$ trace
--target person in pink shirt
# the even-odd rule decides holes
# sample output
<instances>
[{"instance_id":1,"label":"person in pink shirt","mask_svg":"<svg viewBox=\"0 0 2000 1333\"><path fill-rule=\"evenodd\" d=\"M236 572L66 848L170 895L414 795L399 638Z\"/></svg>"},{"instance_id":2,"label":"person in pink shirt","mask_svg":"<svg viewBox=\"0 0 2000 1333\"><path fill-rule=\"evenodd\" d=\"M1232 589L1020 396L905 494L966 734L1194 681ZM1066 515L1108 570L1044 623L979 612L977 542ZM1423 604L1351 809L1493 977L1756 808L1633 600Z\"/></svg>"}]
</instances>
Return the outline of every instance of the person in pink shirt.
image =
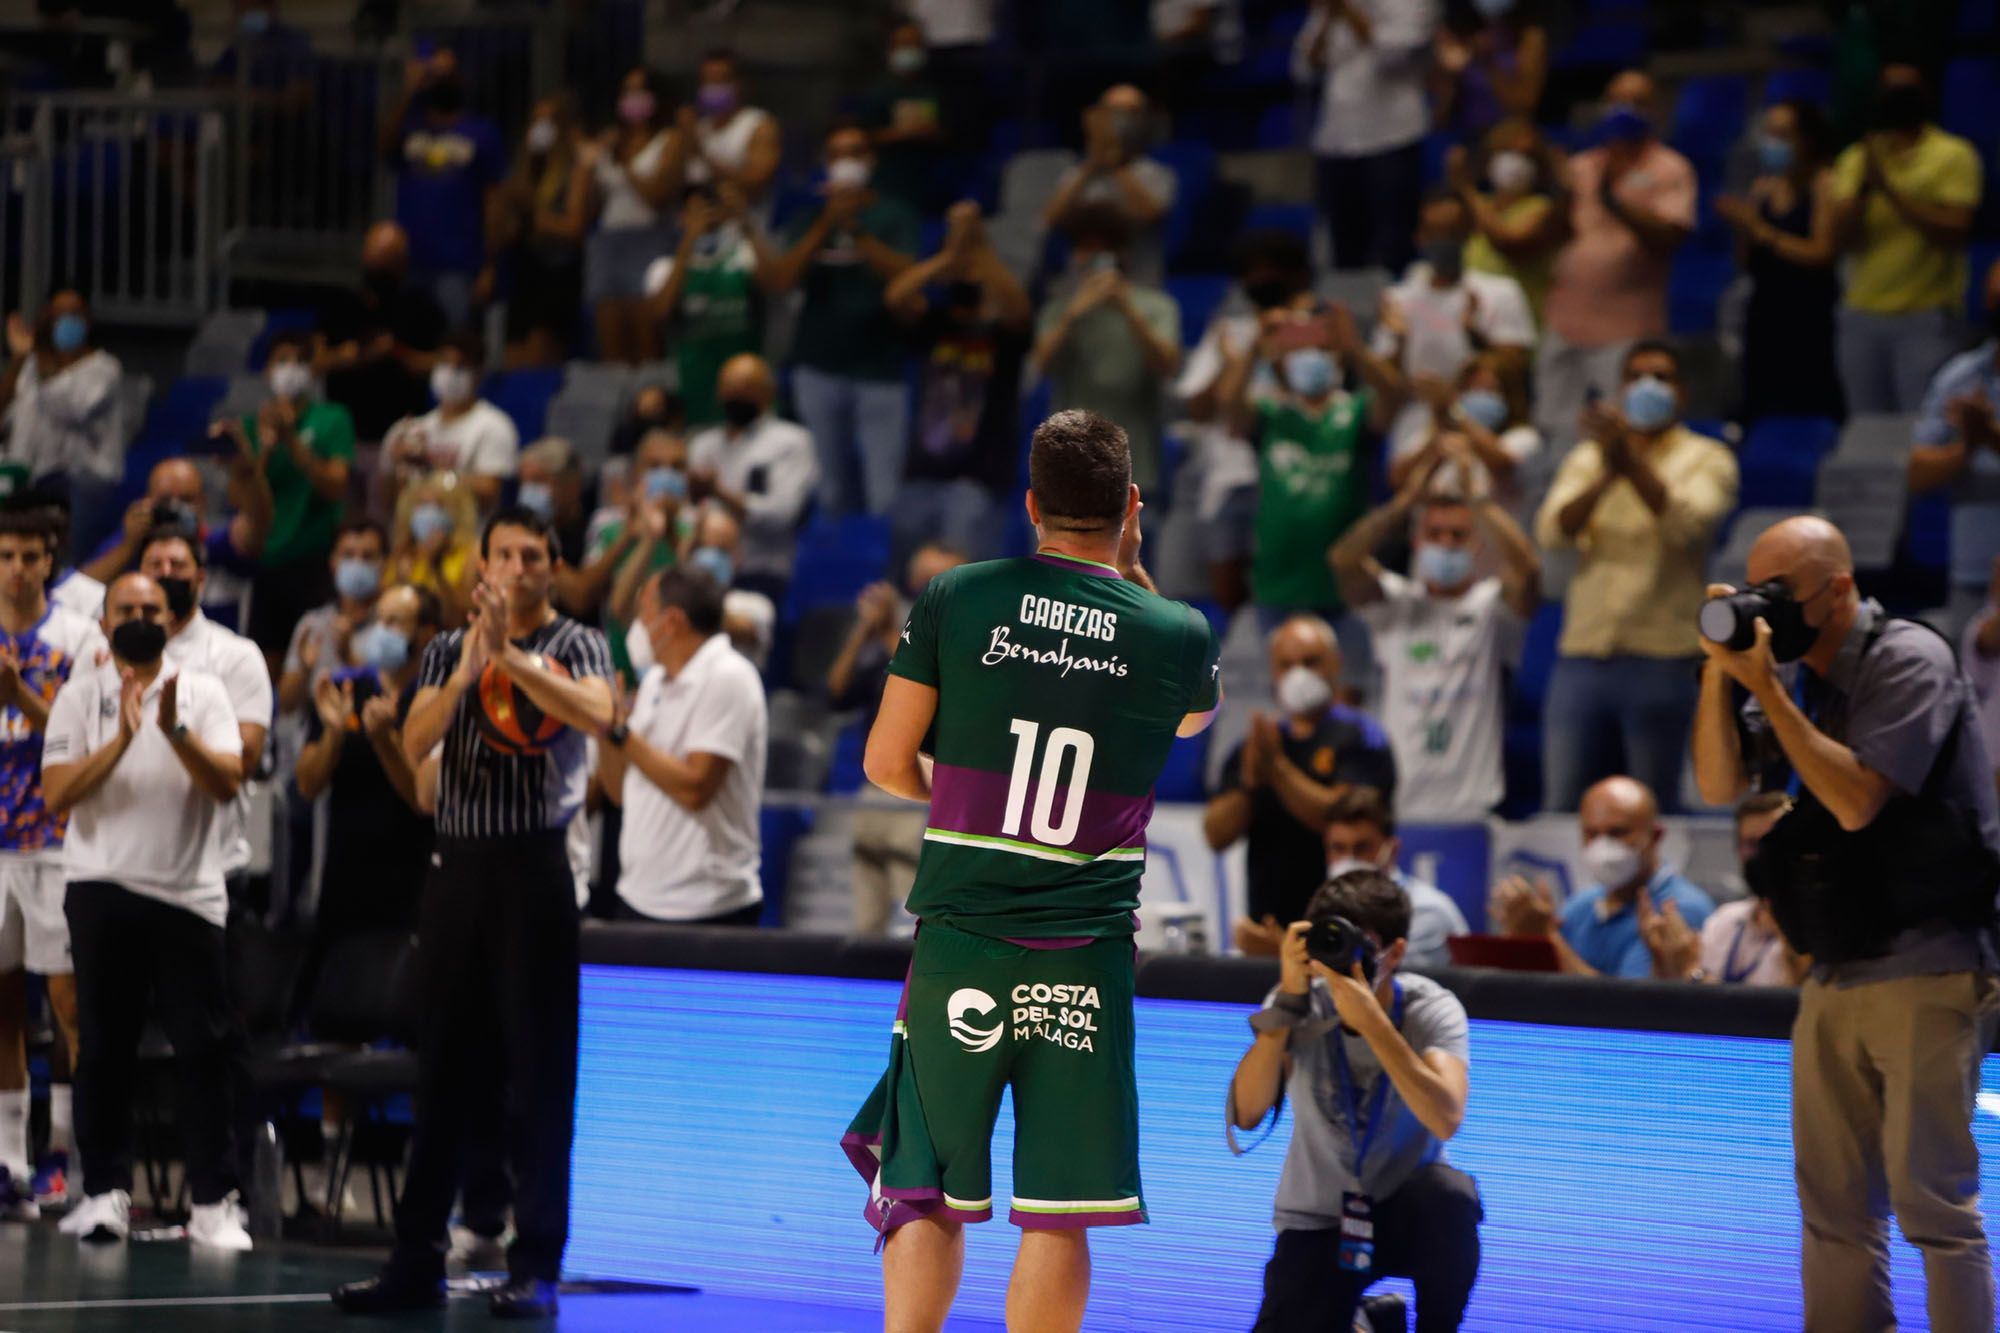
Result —
<instances>
[{"instance_id":1,"label":"person in pink shirt","mask_svg":"<svg viewBox=\"0 0 2000 1333\"><path fill-rule=\"evenodd\" d=\"M1638 340L1667 333L1667 289L1672 256L1693 229L1697 194L1696 175L1686 159L1657 140L1650 118L1657 90L1643 70L1625 70L1606 85L1599 146L1578 154L1569 161L1570 239L1557 256L1544 311L1544 331L1535 371L1537 390L1536 424L1553 440L1575 439L1578 415L1592 394L1615 391L1626 351Z\"/></svg>"}]
</instances>

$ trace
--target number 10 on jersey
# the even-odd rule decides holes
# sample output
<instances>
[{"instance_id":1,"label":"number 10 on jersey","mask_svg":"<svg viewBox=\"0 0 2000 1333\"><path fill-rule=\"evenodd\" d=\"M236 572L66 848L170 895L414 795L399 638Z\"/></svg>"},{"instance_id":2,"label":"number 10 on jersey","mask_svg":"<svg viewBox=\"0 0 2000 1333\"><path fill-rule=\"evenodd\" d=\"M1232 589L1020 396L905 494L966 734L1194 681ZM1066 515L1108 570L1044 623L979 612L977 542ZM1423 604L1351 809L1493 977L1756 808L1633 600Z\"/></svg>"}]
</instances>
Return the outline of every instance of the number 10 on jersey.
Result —
<instances>
[{"instance_id":1,"label":"number 10 on jersey","mask_svg":"<svg viewBox=\"0 0 2000 1333\"><path fill-rule=\"evenodd\" d=\"M1094 750L1094 740L1088 733L1076 728L1060 727L1050 730L1037 775L1035 758L1041 726L1036 722L1013 718L1010 728L1016 742L1002 830L1008 837L1019 837L1031 775L1037 782L1036 798L1030 820L1030 832L1036 842L1059 847L1070 845L1078 833ZM1067 753L1075 755L1060 818L1051 820Z\"/></svg>"}]
</instances>

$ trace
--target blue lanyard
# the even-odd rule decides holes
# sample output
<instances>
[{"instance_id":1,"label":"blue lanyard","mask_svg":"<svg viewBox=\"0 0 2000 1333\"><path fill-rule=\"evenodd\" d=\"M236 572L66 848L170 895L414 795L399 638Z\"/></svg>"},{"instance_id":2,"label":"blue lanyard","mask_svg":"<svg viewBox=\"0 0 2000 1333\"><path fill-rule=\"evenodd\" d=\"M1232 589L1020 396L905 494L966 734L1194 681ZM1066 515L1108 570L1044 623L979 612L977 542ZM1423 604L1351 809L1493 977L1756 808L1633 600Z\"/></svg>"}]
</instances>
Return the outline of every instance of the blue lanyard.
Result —
<instances>
[{"instance_id":1,"label":"blue lanyard","mask_svg":"<svg viewBox=\"0 0 2000 1333\"><path fill-rule=\"evenodd\" d=\"M1354 1078L1345 1051L1345 1034L1341 1028L1335 1027L1333 1045L1338 1083L1350 1141L1355 1146L1355 1159L1352 1173L1357 1183L1361 1180L1362 1168L1379 1126L1390 1082L1385 1070L1379 1075L1369 1100L1364 1121L1358 1084ZM1393 992L1392 1025L1399 1029L1404 1009L1404 995L1399 982L1392 982Z\"/></svg>"},{"instance_id":2,"label":"blue lanyard","mask_svg":"<svg viewBox=\"0 0 2000 1333\"><path fill-rule=\"evenodd\" d=\"M1796 671L1792 694L1795 702L1808 719L1816 728L1818 721L1818 709L1809 705L1806 696L1807 672L1801 668ZM1802 788L1802 781L1794 763L1787 782L1787 795L1795 802L1799 799Z\"/></svg>"},{"instance_id":3,"label":"blue lanyard","mask_svg":"<svg viewBox=\"0 0 2000 1333\"><path fill-rule=\"evenodd\" d=\"M1743 982L1759 968L1775 944L1775 940L1767 940L1763 948L1753 957L1748 966L1738 971L1736 964L1737 951L1748 922L1738 924L1726 958L1723 971L1725 983L1732 984Z\"/></svg>"}]
</instances>

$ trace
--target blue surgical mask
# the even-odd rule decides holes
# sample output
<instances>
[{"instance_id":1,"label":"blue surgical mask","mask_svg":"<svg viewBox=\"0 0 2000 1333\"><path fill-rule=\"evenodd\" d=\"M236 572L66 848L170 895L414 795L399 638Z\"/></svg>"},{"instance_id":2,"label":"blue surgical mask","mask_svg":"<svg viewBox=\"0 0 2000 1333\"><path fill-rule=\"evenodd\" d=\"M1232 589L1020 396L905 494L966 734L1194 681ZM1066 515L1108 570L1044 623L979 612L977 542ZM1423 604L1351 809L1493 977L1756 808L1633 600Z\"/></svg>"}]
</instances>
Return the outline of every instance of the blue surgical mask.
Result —
<instances>
[{"instance_id":1,"label":"blue surgical mask","mask_svg":"<svg viewBox=\"0 0 2000 1333\"><path fill-rule=\"evenodd\" d=\"M1464 390L1457 400L1458 406L1464 416L1490 432L1497 432L1506 424L1509 410L1504 396L1494 390L1479 388Z\"/></svg>"},{"instance_id":2,"label":"blue surgical mask","mask_svg":"<svg viewBox=\"0 0 2000 1333\"><path fill-rule=\"evenodd\" d=\"M1663 429L1674 421L1678 410L1677 394L1671 385L1657 377L1644 376L1625 386L1622 396L1622 411L1627 424L1638 431L1651 432Z\"/></svg>"},{"instance_id":3,"label":"blue surgical mask","mask_svg":"<svg viewBox=\"0 0 2000 1333\"><path fill-rule=\"evenodd\" d=\"M454 526L450 513L441 505L434 503L423 503L414 507L409 516L409 524L412 535L418 543L423 544L449 533Z\"/></svg>"},{"instance_id":4,"label":"blue surgical mask","mask_svg":"<svg viewBox=\"0 0 2000 1333\"><path fill-rule=\"evenodd\" d=\"M1602 139L1609 142L1635 143L1650 137L1652 130L1651 123L1639 109L1629 104L1614 103L1607 106L1598 126Z\"/></svg>"},{"instance_id":5,"label":"blue surgical mask","mask_svg":"<svg viewBox=\"0 0 2000 1333\"><path fill-rule=\"evenodd\" d=\"M519 505L545 519L554 519L555 503L552 489L547 483L527 482L519 486L516 498Z\"/></svg>"},{"instance_id":6,"label":"blue surgical mask","mask_svg":"<svg viewBox=\"0 0 2000 1333\"><path fill-rule=\"evenodd\" d=\"M1791 142L1762 133L1757 139L1757 148L1760 164L1764 172L1771 174L1781 174L1791 171L1795 158L1794 148Z\"/></svg>"},{"instance_id":7,"label":"blue surgical mask","mask_svg":"<svg viewBox=\"0 0 2000 1333\"><path fill-rule=\"evenodd\" d=\"M687 479L684 473L678 469L669 467L650 468L644 475L645 492L648 499L655 500L670 498L678 500L687 497Z\"/></svg>"},{"instance_id":8,"label":"blue surgical mask","mask_svg":"<svg viewBox=\"0 0 2000 1333\"><path fill-rule=\"evenodd\" d=\"M379 566L370 561L355 559L341 560L336 566L334 573L335 587L341 596L350 600L364 600L374 595L380 588L381 570Z\"/></svg>"},{"instance_id":9,"label":"blue surgical mask","mask_svg":"<svg viewBox=\"0 0 2000 1333\"><path fill-rule=\"evenodd\" d=\"M707 571L721 587L726 589L732 584L734 572L733 560L725 550L711 546L704 546L696 549L689 555L689 563L693 566Z\"/></svg>"},{"instance_id":10,"label":"blue surgical mask","mask_svg":"<svg viewBox=\"0 0 2000 1333\"><path fill-rule=\"evenodd\" d=\"M1427 585L1444 589L1458 588L1469 580L1473 571L1473 556L1469 548L1422 544L1416 548L1413 563L1413 572L1418 580Z\"/></svg>"},{"instance_id":11,"label":"blue surgical mask","mask_svg":"<svg viewBox=\"0 0 2000 1333\"><path fill-rule=\"evenodd\" d=\"M1293 393L1306 398L1317 398L1330 393L1335 386L1335 362L1325 349L1313 347L1301 347L1286 353L1283 360L1284 381Z\"/></svg>"},{"instance_id":12,"label":"blue surgical mask","mask_svg":"<svg viewBox=\"0 0 2000 1333\"><path fill-rule=\"evenodd\" d=\"M358 636L357 651L362 660L379 671L391 672L401 669L409 660L411 644L408 636L400 631L378 622L372 624Z\"/></svg>"},{"instance_id":13,"label":"blue surgical mask","mask_svg":"<svg viewBox=\"0 0 2000 1333\"><path fill-rule=\"evenodd\" d=\"M56 351L63 353L73 352L83 347L88 335L88 322L82 315L71 312L60 315L54 321L51 333L52 344Z\"/></svg>"}]
</instances>

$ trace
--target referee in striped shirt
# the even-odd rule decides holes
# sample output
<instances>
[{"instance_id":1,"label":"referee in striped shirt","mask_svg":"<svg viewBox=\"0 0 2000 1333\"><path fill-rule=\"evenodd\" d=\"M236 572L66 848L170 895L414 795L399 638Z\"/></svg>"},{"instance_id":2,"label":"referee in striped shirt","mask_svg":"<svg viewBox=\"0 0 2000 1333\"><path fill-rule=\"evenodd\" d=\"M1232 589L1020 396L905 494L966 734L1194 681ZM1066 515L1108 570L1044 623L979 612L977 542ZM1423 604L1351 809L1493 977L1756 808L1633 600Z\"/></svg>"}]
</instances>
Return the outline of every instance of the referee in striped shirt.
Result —
<instances>
[{"instance_id":1,"label":"referee in striped shirt","mask_svg":"<svg viewBox=\"0 0 2000 1333\"><path fill-rule=\"evenodd\" d=\"M419 923L422 1007L414 1137L391 1259L378 1276L336 1289L334 1303L349 1313L383 1313L442 1305L447 1230L467 1130L495 1105L506 1106L508 1156L515 1183L516 1240L509 1251L510 1281L490 1298L497 1317L534 1317L553 1312L566 1237L577 1052L578 916L563 829L582 804L586 783L585 732L603 730L614 716L613 666L602 634L554 611L549 596L560 547L552 525L531 510L516 507L498 511L481 532L480 571L469 628L439 635L429 645L404 729L404 748L414 768L442 741L434 852ZM496 717L489 668L504 672L529 707ZM534 726L536 710L550 721L553 737ZM501 748L525 733L534 743Z\"/></svg>"}]
</instances>

